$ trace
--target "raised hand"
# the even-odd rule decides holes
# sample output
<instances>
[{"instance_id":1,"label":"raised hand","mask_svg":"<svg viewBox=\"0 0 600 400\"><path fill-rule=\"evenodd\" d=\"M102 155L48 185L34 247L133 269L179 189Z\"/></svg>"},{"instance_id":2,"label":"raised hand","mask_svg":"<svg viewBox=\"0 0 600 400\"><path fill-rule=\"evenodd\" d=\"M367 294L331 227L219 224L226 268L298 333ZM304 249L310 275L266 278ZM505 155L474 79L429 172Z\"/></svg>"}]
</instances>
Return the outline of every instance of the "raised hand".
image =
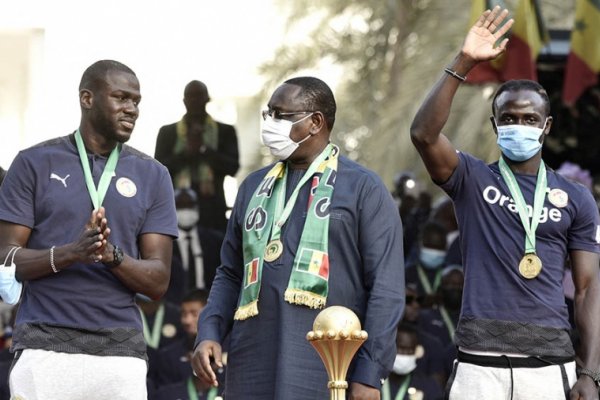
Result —
<instances>
[{"instance_id":1,"label":"raised hand","mask_svg":"<svg viewBox=\"0 0 600 400\"><path fill-rule=\"evenodd\" d=\"M505 51L508 40L506 37L499 45L495 46L496 42L510 29L514 21L513 19L508 20L503 26L502 23L506 18L509 10L505 9L500 12L500 7L496 6L493 10L486 10L479 18L473 27L469 31L462 46L462 53L477 62L490 60L495 58Z\"/></svg>"}]
</instances>

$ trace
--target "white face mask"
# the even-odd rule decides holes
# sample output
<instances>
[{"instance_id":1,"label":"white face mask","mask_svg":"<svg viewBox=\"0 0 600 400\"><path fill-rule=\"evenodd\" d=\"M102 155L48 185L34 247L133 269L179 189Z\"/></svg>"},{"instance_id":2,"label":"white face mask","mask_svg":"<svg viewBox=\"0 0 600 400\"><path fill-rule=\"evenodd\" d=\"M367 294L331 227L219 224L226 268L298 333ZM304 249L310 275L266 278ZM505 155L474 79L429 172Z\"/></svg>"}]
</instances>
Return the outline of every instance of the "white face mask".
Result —
<instances>
[{"instance_id":1,"label":"white face mask","mask_svg":"<svg viewBox=\"0 0 600 400\"><path fill-rule=\"evenodd\" d=\"M16 253L21 247L13 247L7 255L3 265L0 265L0 296L5 303L12 305L16 304L20 300L22 289L22 283L17 281L15 277L16 267L13 261Z\"/></svg>"},{"instance_id":2,"label":"white face mask","mask_svg":"<svg viewBox=\"0 0 600 400\"><path fill-rule=\"evenodd\" d=\"M198 223L199 219L199 211L195 209L191 208L185 208L181 209L176 209L178 225L182 230L188 230L194 227Z\"/></svg>"},{"instance_id":3,"label":"white face mask","mask_svg":"<svg viewBox=\"0 0 600 400\"><path fill-rule=\"evenodd\" d=\"M416 368L417 356L416 354L411 355L401 354L396 354L392 370L395 374L400 375L405 375L410 373Z\"/></svg>"},{"instance_id":4,"label":"white face mask","mask_svg":"<svg viewBox=\"0 0 600 400\"><path fill-rule=\"evenodd\" d=\"M274 119L270 116L267 116L262 125L261 134L261 140L264 145L268 147L272 155L278 159L285 160L290 157L297 148L305 141L311 137L310 134L300 141L295 143L290 137L290 135L293 125L300 122L313 115L313 113L311 113L295 122L283 119Z\"/></svg>"}]
</instances>

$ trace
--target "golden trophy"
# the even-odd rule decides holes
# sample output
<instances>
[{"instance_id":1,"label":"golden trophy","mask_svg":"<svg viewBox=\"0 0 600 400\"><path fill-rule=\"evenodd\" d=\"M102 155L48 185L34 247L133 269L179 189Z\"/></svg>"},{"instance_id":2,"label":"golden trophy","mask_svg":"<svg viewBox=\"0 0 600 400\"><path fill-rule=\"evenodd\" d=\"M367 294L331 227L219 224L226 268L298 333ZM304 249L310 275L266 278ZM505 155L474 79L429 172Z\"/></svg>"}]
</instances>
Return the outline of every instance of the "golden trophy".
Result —
<instances>
[{"instance_id":1,"label":"golden trophy","mask_svg":"<svg viewBox=\"0 0 600 400\"><path fill-rule=\"evenodd\" d=\"M345 394L348 384L346 380L347 371L354 355L368 336L367 332L362 330L360 322L355 313L346 307L338 306L330 306L319 313L313 322L313 330L309 332L306 337L319 354L327 371L329 379L328 386L331 395L329 400L346 400Z\"/></svg>"}]
</instances>

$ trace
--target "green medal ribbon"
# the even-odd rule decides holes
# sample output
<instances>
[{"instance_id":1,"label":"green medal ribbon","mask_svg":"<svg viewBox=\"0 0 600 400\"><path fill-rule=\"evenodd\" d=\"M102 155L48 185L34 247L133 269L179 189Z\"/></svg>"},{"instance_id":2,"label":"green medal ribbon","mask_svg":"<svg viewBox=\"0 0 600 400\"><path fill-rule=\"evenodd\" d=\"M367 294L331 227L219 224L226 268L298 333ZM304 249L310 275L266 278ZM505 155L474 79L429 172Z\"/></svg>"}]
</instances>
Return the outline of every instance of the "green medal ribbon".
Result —
<instances>
[{"instance_id":1,"label":"green medal ribbon","mask_svg":"<svg viewBox=\"0 0 600 400\"><path fill-rule=\"evenodd\" d=\"M164 304L160 304L159 308L157 310L153 325L152 332L150 332L146 317L140 309L143 327L143 334L146 342L148 346L154 349L158 349L160 341L161 333L161 329L164 321L165 309Z\"/></svg>"},{"instance_id":2,"label":"green medal ribbon","mask_svg":"<svg viewBox=\"0 0 600 400\"><path fill-rule=\"evenodd\" d=\"M198 393L195 387L192 376L187 381L187 386L188 396L189 400L198 400L199 398ZM214 400L217 396L217 388L215 387L211 387L208 392L206 398L206 400Z\"/></svg>"},{"instance_id":3,"label":"green medal ribbon","mask_svg":"<svg viewBox=\"0 0 600 400\"><path fill-rule=\"evenodd\" d=\"M404 399L409 387L411 379L410 373L403 381L394 399L395 400L400 400ZM382 388L382 392L381 399L384 400L391 400L391 391L389 383L389 378L384 383Z\"/></svg>"},{"instance_id":4,"label":"green medal ribbon","mask_svg":"<svg viewBox=\"0 0 600 400\"><path fill-rule=\"evenodd\" d=\"M450 317L448 312L444 306L440 306L439 310L448 331L450 337L452 341L454 341L455 329L454 323Z\"/></svg>"},{"instance_id":5,"label":"green medal ribbon","mask_svg":"<svg viewBox=\"0 0 600 400\"><path fill-rule=\"evenodd\" d=\"M80 159L83 169L87 188L89 193L95 210L97 210L101 207L117 165L120 151L120 144L117 145L112 151L107 161L99 182L98 188L96 188L90 168L89 162L83 141L79 130L77 130L75 134L75 139Z\"/></svg>"},{"instance_id":6,"label":"green medal ribbon","mask_svg":"<svg viewBox=\"0 0 600 400\"><path fill-rule=\"evenodd\" d=\"M303 305L313 308L322 308L325 304L328 291L329 263L328 252L329 210L336 176L339 149L330 143L311 164L284 206L285 197L287 169L285 162L278 162L265 176L253 194L245 214L243 234L244 274L241 293L234 319L243 320L258 314L258 300L262 275L262 268L269 239L271 244L276 241L280 243L281 229L289 217L296 202L301 187L316 174L321 174L317 184L313 186L308 206L307 215L288 284L284 297L289 303Z\"/></svg>"},{"instance_id":7,"label":"green medal ribbon","mask_svg":"<svg viewBox=\"0 0 600 400\"><path fill-rule=\"evenodd\" d=\"M436 291L440 284L441 280L442 271L438 270L434 279L433 286L430 282L423 268L419 265L417 265L417 270L420 281L426 293L427 294L431 294Z\"/></svg>"},{"instance_id":8,"label":"green medal ribbon","mask_svg":"<svg viewBox=\"0 0 600 400\"><path fill-rule=\"evenodd\" d=\"M547 181L545 163L541 162L538 170L531 221L529 219L527 206L518 183L514 175L502 157L499 160L499 166L501 174L509 189L511 196L512 196L526 234L525 249L526 254L536 254L536 237L535 233L541 216L547 188Z\"/></svg>"}]
</instances>

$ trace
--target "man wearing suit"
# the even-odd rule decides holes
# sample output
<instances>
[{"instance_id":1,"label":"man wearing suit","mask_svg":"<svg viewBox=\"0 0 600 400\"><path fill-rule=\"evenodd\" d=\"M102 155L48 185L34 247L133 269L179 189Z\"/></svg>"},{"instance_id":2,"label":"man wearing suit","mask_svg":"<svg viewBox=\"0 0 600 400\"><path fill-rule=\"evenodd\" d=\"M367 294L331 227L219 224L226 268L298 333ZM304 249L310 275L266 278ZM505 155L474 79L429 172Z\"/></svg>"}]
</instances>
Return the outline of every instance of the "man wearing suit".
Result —
<instances>
[{"instance_id":1,"label":"man wearing suit","mask_svg":"<svg viewBox=\"0 0 600 400\"><path fill-rule=\"evenodd\" d=\"M236 133L234 127L216 121L206 112L206 105L210 99L206 85L196 79L185 86L183 101L187 112L180 121L162 127L159 131L156 144L155 158L168 168L175 188L192 187L197 194L200 211L200 227L215 229L224 232L226 227L226 205L223 187L225 175L234 176L239 168L239 158Z\"/></svg>"}]
</instances>

